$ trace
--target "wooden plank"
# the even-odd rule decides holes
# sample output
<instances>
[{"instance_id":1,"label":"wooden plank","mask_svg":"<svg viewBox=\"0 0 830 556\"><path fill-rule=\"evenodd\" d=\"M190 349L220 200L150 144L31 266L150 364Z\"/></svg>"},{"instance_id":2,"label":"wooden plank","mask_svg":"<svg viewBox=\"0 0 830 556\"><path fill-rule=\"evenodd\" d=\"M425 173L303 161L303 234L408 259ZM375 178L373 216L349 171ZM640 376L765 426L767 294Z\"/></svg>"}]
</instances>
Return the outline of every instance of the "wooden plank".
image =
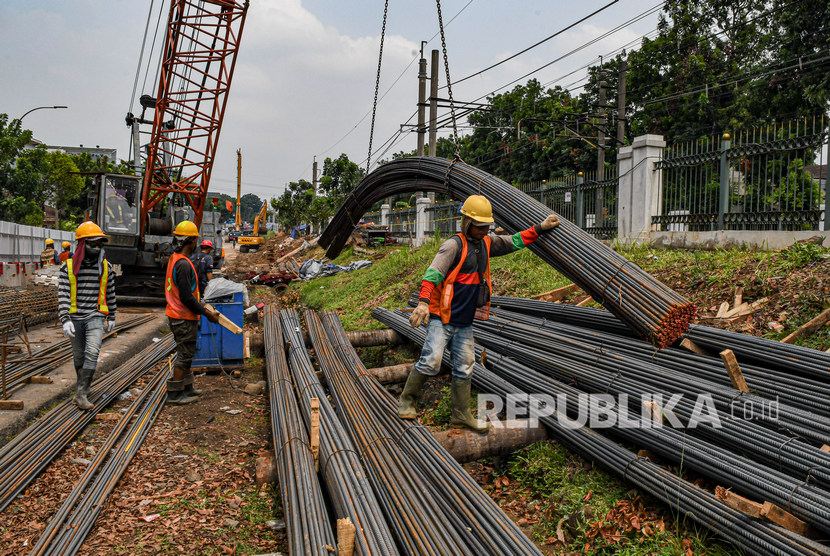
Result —
<instances>
[{"instance_id":1,"label":"wooden plank","mask_svg":"<svg viewBox=\"0 0 830 556\"><path fill-rule=\"evenodd\" d=\"M733 304L734 307L738 307L742 304L743 288L742 286L737 286L735 290L735 294Z\"/></svg>"},{"instance_id":2,"label":"wooden plank","mask_svg":"<svg viewBox=\"0 0 830 556\"><path fill-rule=\"evenodd\" d=\"M736 306L722 315L723 318L728 318L745 314L748 314L750 311L750 305L746 303L741 304Z\"/></svg>"},{"instance_id":3,"label":"wooden plank","mask_svg":"<svg viewBox=\"0 0 830 556\"><path fill-rule=\"evenodd\" d=\"M119 420L123 416L119 413L111 412L107 412L105 413L100 413L96 414L94 418L95 420L110 421L115 421Z\"/></svg>"},{"instance_id":4,"label":"wooden plank","mask_svg":"<svg viewBox=\"0 0 830 556\"><path fill-rule=\"evenodd\" d=\"M337 552L338 556L353 556L355 545L355 537L356 529L349 517L348 517L337 520Z\"/></svg>"},{"instance_id":5,"label":"wooden plank","mask_svg":"<svg viewBox=\"0 0 830 556\"><path fill-rule=\"evenodd\" d=\"M830 453L830 445L824 444L820 449L823 451Z\"/></svg>"},{"instance_id":6,"label":"wooden plank","mask_svg":"<svg viewBox=\"0 0 830 556\"><path fill-rule=\"evenodd\" d=\"M24 410L24 402L21 400L0 400L0 410Z\"/></svg>"},{"instance_id":7,"label":"wooden plank","mask_svg":"<svg viewBox=\"0 0 830 556\"><path fill-rule=\"evenodd\" d=\"M720 352L720 356L725 366L730 378L733 387L743 392L749 392L749 389L744 378L741 370L733 351L728 349Z\"/></svg>"},{"instance_id":8,"label":"wooden plank","mask_svg":"<svg viewBox=\"0 0 830 556\"><path fill-rule=\"evenodd\" d=\"M296 249L295 249L283 256L277 259L276 263L284 262L286 260L299 253L304 249L302 245ZM316 246L319 239L319 237L312 239L309 243L312 247Z\"/></svg>"},{"instance_id":9,"label":"wooden plank","mask_svg":"<svg viewBox=\"0 0 830 556\"><path fill-rule=\"evenodd\" d=\"M826 324L830 321L830 309L826 309L816 317L803 325L792 333L781 340L782 343L792 343L797 339L810 336L822 326Z\"/></svg>"},{"instance_id":10,"label":"wooden plank","mask_svg":"<svg viewBox=\"0 0 830 556\"><path fill-rule=\"evenodd\" d=\"M589 296L576 304L576 306L583 307L593 300L594 299L590 296Z\"/></svg>"},{"instance_id":11,"label":"wooden plank","mask_svg":"<svg viewBox=\"0 0 830 556\"><path fill-rule=\"evenodd\" d=\"M565 286L558 288L530 297L530 299L540 300L550 302L556 302L581 289L575 284L570 284Z\"/></svg>"},{"instance_id":12,"label":"wooden plank","mask_svg":"<svg viewBox=\"0 0 830 556\"><path fill-rule=\"evenodd\" d=\"M680 346L686 349L691 352L703 355L709 355L709 352L704 348L698 345L692 341L687 338L681 342Z\"/></svg>"},{"instance_id":13,"label":"wooden plank","mask_svg":"<svg viewBox=\"0 0 830 556\"><path fill-rule=\"evenodd\" d=\"M715 490L716 497L731 507L743 513L756 518L760 518L763 505L738 495L718 485Z\"/></svg>"},{"instance_id":14,"label":"wooden plank","mask_svg":"<svg viewBox=\"0 0 830 556\"><path fill-rule=\"evenodd\" d=\"M247 359L251 357L251 335L247 332L243 332L243 359Z\"/></svg>"},{"instance_id":15,"label":"wooden plank","mask_svg":"<svg viewBox=\"0 0 830 556\"><path fill-rule=\"evenodd\" d=\"M788 530L803 536L814 536L814 532L810 526L805 522L797 518L771 502L765 501L761 509L761 516L774 523Z\"/></svg>"},{"instance_id":16,"label":"wooden plank","mask_svg":"<svg viewBox=\"0 0 830 556\"><path fill-rule=\"evenodd\" d=\"M224 315L219 312L218 324L234 334L241 334L243 330ZM214 310L213 306L209 304L205 304L205 307Z\"/></svg>"},{"instance_id":17,"label":"wooden plank","mask_svg":"<svg viewBox=\"0 0 830 556\"><path fill-rule=\"evenodd\" d=\"M721 318L725 316L729 309L729 303L727 302L723 302L720 306L716 314L716 318Z\"/></svg>"},{"instance_id":18,"label":"wooden plank","mask_svg":"<svg viewBox=\"0 0 830 556\"><path fill-rule=\"evenodd\" d=\"M28 378L27 382L31 384L51 384L53 381L50 376L40 375L36 375Z\"/></svg>"},{"instance_id":19,"label":"wooden plank","mask_svg":"<svg viewBox=\"0 0 830 556\"><path fill-rule=\"evenodd\" d=\"M310 446L315 465L315 471L319 471L319 398L311 398L310 417Z\"/></svg>"}]
</instances>

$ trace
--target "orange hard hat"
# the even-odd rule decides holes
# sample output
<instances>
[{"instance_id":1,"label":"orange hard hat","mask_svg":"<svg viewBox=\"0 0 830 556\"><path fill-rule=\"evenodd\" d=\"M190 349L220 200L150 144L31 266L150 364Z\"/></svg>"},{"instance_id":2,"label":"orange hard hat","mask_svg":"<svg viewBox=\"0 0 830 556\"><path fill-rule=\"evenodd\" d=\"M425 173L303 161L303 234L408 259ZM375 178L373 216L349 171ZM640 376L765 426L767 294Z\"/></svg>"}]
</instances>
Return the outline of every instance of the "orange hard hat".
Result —
<instances>
[{"instance_id":1,"label":"orange hard hat","mask_svg":"<svg viewBox=\"0 0 830 556\"><path fill-rule=\"evenodd\" d=\"M75 237L76 241L83 239L97 239L101 238L106 239L107 236L103 233L102 229L92 221L86 221L77 228Z\"/></svg>"}]
</instances>

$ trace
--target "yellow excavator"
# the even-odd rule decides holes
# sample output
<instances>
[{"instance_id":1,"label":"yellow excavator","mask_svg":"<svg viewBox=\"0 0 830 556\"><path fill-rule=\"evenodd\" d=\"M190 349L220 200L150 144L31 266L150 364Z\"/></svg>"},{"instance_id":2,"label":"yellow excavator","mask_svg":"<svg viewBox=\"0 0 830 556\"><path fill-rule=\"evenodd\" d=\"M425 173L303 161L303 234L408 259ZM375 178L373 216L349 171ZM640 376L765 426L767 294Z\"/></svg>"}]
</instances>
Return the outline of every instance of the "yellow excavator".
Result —
<instances>
[{"instance_id":1,"label":"yellow excavator","mask_svg":"<svg viewBox=\"0 0 830 556\"><path fill-rule=\"evenodd\" d=\"M267 207L268 201L263 203L262 208L255 218L253 228L251 235L241 235L236 239L240 247L240 252L244 253L258 250L260 246L264 245L265 241L264 236L267 229L266 223L267 211ZM262 234L259 233L261 228Z\"/></svg>"}]
</instances>

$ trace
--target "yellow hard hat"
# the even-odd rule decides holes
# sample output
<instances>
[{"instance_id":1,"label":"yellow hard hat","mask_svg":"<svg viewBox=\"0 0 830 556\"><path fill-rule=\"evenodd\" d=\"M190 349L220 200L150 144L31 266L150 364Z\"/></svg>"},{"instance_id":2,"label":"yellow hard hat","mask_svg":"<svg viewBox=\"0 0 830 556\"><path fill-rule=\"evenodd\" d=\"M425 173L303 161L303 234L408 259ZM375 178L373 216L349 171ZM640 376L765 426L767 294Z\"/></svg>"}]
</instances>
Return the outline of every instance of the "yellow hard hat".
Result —
<instances>
[{"instance_id":1,"label":"yellow hard hat","mask_svg":"<svg viewBox=\"0 0 830 556\"><path fill-rule=\"evenodd\" d=\"M106 238L106 236L98 225L91 221L84 222L77 228L75 237L76 241L83 239Z\"/></svg>"},{"instance_id":2,"label":"yellow hard hat","mask_svg":"<svg viewBox=\"0 0 830 556\"><path fill-rule=\"evenodd\" d=\"M70 242L66 241L62 242L62 247L63 249L67 249L71 246Z\"/></svg>"},{"instance_id":3,"label":"yellow hard hat","mask_svg":"<svg viewBox=\"0 0 830 556\"><path fill-rule=\"evenodd\" d=\"M45 242L46 245L53 245L54 243L54 241L50 238L48 239L46 239Z\"/></svg>"},{"instance_id":4,"label":"yellow hard hat","mask_svg":"<svg viewBox=\"0 0 830 556\"><path fill-rule=\"evenodd\" d=\"M491 204L484 196L478 195L470 195L461 207L461 214L469 217L476 222L485 223L494 223Z\"/></svg>"},{"instance_id":5,"label":"yellow hard hat","mask_svg":"<svg viewBox=\"0 0 830 556\"><path fill-rule=\"evenodd\" d=\"M182 221L175 227L174 235L192 237L199 237L199 233L197 227L193 222L189 221Z\"/></svg>"}]
</instances>

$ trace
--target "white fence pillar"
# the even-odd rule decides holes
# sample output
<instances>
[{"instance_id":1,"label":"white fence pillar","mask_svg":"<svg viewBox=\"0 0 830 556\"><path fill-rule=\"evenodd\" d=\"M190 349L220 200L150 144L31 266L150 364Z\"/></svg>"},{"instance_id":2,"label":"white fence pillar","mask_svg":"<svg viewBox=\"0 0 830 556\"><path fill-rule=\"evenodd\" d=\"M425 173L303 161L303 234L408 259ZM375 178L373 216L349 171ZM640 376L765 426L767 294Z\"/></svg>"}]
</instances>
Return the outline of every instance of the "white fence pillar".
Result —
<instances>
[{"instance_id":1,"label":"white fence pillar","mask_svg":"<svg viewBox=\"0 0 830 556\"><path fill-rule=\"evenodd\" d=\"M662 207L662 172L654 169L654 163L661 158L666 143L661 135L645 135L636 137L631 146L620 147L617 160L619 181L618 200L618 240L627 243L647 242L652 228L652 216L659 215Z\"/></svg>"},{"instance_id":2,"label":"white fence pillar","mask_svg":"<svg viewBox=\"0 0 830 556\"><path fill-rule=\"evenodd\" d=\"M419 197L416 200L415 245L418 246L423 245L427 240L427 235L426 233L432 223L432 218L429 217L426 210L432 203L429 198Z\"/></svg>"},{"instance_id":3,"label":"white fence pillar","mask_svg":"<svg viewBox=\"0 0 830 556\"><path fill-rule=\"evenodd\" d=\"M391 226L391 204L383 204L381 207L381 225L387 226Z\"/></svg>"}]
</instances>

